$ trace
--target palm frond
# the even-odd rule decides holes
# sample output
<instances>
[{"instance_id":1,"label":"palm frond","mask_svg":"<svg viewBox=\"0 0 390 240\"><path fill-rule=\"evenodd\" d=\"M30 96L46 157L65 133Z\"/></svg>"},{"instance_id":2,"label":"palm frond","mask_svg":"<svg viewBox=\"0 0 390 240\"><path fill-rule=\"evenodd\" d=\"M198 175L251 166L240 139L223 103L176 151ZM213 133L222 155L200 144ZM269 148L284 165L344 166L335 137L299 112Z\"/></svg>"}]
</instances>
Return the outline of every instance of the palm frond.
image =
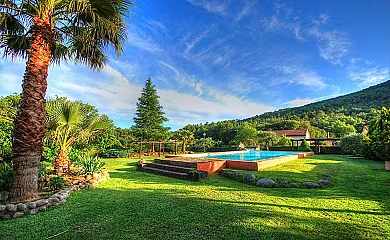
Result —
<instances>
[{"instance_id":1,"label":"palm frond","mask_svg":"<svg viewBox=\"0 0 390 240\"><path fill-rule=\"evenodd\" d=\"M0 48L4 48L4 52L3 55L6 56L17 57L26 58L27 56L27 49L29 49L30 45L28 38L26 35L17 35L5 34L1 36L0 37Z\"/></svg>"}]
</instances>

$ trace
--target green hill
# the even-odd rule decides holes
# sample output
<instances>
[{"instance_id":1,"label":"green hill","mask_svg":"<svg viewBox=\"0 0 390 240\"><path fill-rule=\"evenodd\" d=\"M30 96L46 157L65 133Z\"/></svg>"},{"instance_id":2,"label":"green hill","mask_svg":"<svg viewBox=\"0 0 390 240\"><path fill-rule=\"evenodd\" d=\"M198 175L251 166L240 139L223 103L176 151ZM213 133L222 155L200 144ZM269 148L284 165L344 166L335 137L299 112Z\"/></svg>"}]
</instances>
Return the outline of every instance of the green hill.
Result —
<instances>
[{"instance_id":1,"label":"green hill","mask_svg":"<svg viewBox=\"0 0 390 240\"><path fill-rule=\"evenodd\" d=\"M372 108L378 109L383 106L390 107L390 79L389 81L368 88L357 92L342 96L309 104L301 107L289 108L279 110L273 112L269 112L246 119L247 120L252 120L260 118L264 118L296 116L300 116L308 114L314 112L322 111L326 113L343 113L348 116L352 116L358 114L362 112L369 112Z\"/></svg>"},{"instance_id":2,"label":"green hill","mask_svg":"<svg viewBox=\"0 0 390 240\"><path fill-rule=\"evenodd\" d=\"M237 129L244 122L248 122L258 130L266 131L268 130L297 129L309 129L311 133L312 137L326 137L328 132L332 136L340 137L357 132L361 132L363 126L369 124L375 116L373 109L379 109L384 106L390 107L390 80L385 82L354 93L310 104L300 107L282 109L274 112L269 112L249 118L241 120L231 120L214 123L188 125L184 128L194 132L196 138L202 138L205 132L211 139L222 141L222 144L227 144L234 139Z\"/></svg>"}]
</instances>

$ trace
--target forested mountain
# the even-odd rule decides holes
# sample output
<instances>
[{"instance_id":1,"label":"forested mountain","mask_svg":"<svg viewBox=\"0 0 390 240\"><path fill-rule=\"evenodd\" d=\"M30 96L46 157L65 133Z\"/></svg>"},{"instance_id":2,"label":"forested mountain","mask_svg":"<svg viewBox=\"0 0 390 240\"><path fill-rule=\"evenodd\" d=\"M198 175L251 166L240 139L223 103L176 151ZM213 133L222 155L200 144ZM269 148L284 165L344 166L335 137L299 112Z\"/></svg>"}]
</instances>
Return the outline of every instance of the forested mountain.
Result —
<instances>
[{"instance_id":1,"label":"forested mountain","mask_svg":"<svg viewBox=\"0 0 390 240\"><path fill-rule=\"evenodd\" d=\"M348 116L358 114L362 112L369 112L373 108L378 109L383 106L390 106L390 79L389 81L368 88L357 92L342 96L309 104L301 107L289 108L283 109L273 112L269 112L246 119L247 120L252 120L260 118L285 117L301 116L305 116L310 113L314 112L323 111L326 113L343 113Z\"/></svg>"},{"instance_id":2,"label":"forested mountain","mask_svg":"<svg viewBox=\"0 0 390 240\"><path fill-rule=\"evenodd\" d=\"M194 132L196 138L202 138L203 133L216 140L221 140L223 144L228 144L234 137L238 127L244 122L248 122L258 130L263 130L300 129L307 128L310 130L312 137L326 137L328 132L332 136L339 137L361 131L364 125L369 124L374 117L374 109L379 109L384 106L390 107L390 80L383 83L354 93L310 104L300 107L282 109L274 112L269 112L246 119L240 120L231 120L214 123L198 124L188 125L183 128Z\"/></svg>"}]
</instances>

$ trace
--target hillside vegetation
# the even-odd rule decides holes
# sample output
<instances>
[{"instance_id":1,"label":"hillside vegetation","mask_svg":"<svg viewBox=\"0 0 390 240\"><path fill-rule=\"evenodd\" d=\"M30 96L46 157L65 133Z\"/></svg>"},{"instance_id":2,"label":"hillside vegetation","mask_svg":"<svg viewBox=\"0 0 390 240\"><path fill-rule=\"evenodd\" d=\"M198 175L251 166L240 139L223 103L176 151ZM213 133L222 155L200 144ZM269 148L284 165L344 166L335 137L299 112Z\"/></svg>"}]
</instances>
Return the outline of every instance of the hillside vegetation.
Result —
<instances>
[{"instance_id":1,"label":"hillside vegetation","mask_svg":"<svg viewBox=\"0 0 390 240\"><path fill-rule=\"evenodd\" d=\"M233 140L238 127L242 125L244 122L248 122L258 130L267 131L265 130L299 129L307 128L310 130L312 137L326 137L328 132L334 137L340 137L357 132L361 132L364 125L368 125L375 117L375 111L383 106L390 107L390 80L385 82L354 93L310 104L300 107L282 109L274 112L269 112L246 119L240 120L230 120L213 123L186 125L185 129L193 131L196 138L202 138L204 132L210 137L216 140L221 140L223 144L228 144Z\"/></svg>"}]
</instances>

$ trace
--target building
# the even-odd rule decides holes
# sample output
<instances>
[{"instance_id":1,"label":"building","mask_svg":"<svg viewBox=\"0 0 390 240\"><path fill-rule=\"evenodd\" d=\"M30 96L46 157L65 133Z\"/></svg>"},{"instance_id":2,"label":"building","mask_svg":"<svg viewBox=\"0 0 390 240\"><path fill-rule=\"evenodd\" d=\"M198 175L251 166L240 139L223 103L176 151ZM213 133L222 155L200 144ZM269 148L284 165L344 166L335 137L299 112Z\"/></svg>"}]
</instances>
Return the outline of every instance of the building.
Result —
<instances>
[{"instance_id":1,"label":"building","mask_svg":"<svg viewBox=\"0 0 390 240\"><path fill-rule=\"evenodd\" d=\"M276 130L270 131L268 132L273 132L278 136L280 137L285 136L292 139L296 140L301 139L310 139L310 133L308 129L302 129L298 130Z\"/></svg>"},{"instance_id":2,"label":"building","mask_svg":"<svg viewBox=\"0 0 390 240\"><path fill-rule=\"evenodd\" d=\"M369 130L369 126L368 125L364 125L363 130L362 128L362 133L365 135L367 135Z\"/></svg>"}]
</instances>

